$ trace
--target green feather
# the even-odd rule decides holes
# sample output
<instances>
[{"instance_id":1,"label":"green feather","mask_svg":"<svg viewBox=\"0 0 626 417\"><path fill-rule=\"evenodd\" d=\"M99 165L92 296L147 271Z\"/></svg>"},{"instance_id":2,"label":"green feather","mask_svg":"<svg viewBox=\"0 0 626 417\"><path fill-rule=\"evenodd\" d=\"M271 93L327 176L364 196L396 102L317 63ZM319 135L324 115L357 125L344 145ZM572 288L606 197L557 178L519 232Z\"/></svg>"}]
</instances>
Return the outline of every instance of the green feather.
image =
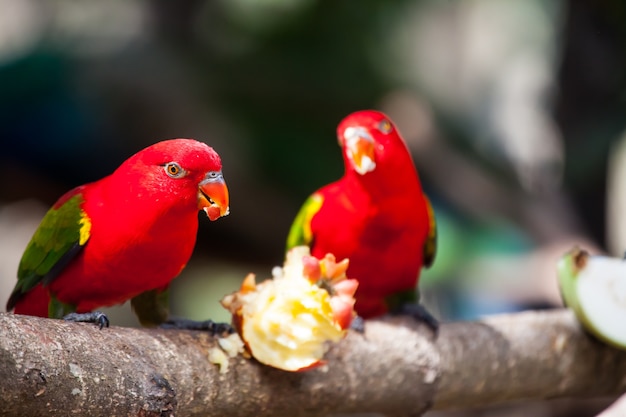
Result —
<instances>
[{"instance_id":1,"label":"green feather","mask_svg":"<svg viewBox=\"0 0 626 417\"><path fill-rule=\"evenodd\" d=\"M131 299L131 306L143 327L155 327L165 322L169 317L169 288L157 289L144 292Z\"/></svg>"},{"instance_id":2,"label":"green feather","mask_svg":"<svg viewBox=\"0 0 626 417\"><path fill-rule=\"evenodd\" d=\"M323 202L323 197L319 194L315 193L306 200L297 214L291 227L287 239L287 250L288 250L296 246L304 245L309 246L313 239L311 224L312 219L322 206Z\"/></svg>"},{"instance_id":3,"label":"green feather","mask_svg":"<svg viewBox=\"0 0 626 417\"><path fill-rule=\"evenodd\" d=\"M430 202L428 198L424 195L426 201L428 214L429 224L429 230L426 242L425 242L423 254L423 262L425 267L430 267L433 263L436 255L437 243L437 225L435 216L434 211Z\"/></svg>"},{"instance_id":4,"label":"green feather","mask_svg":"<svg viewBox=\"0 0 626 417\"><path fill-rule=\"evenodd\" d=\"M385 302L389 311L396 311L402 306L408 304L417 304L419 300L419 289L409 289L411 290L406 290L395 293L385 298Z\"/></svg>"},{"instance_id":5,"label":"green feather","mask_svg":"<svg viewBox=\"0 0 626 417\"><path fill-rule=\"evenodd\" d=\"M61 319L66 315L72 313L76 311L76 306L59 301L57 298L51 295L49 304L48 309L48 317L53 318Z\"/></svg>"},{"instance_id":6,"label":"green feather","mask_svg":"<svg viewBox=\"0 0 626 417\"><path fill-rule=\"evenodd\" d=\"M88 217L81 207L84 200L82 194L76 194L79 189L69 192L75 194L66 199L62 204L54 206L47 212L24 252L18 268L18 280L7 304L7 310L12 310L19 299L26 293L40 283L47 285L55 278L80 251L88 241L90 235L91 223Z\"/></svg>"}]
</instances>

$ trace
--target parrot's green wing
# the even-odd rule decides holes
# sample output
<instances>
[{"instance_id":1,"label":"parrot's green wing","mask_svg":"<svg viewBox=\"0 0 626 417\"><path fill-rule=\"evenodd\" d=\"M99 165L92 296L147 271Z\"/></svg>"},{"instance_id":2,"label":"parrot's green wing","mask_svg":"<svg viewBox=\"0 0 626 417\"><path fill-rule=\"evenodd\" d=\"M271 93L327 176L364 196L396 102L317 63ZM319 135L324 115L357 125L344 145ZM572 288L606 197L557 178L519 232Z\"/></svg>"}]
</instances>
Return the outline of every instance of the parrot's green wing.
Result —
<instances>
[{"instance_id":1,"label":"parrot's green wing","mask_svg":"<svg viewBox=\"0 0 626 417\"><path fill-rule=\"evenodd\" d=\"M431 204L428 198L424 195L427 207L428 220L429 228L427 239L424 246L423 255L423 265L426 267L430 267L433 263L436 255L437 243L437 227L435 214Z\"/></svg>"},{"instance_id":2,"label":"parrot's green wing","mask_svg":"<svg viewBox=\"0 0 626 417\"><path fill-rule=\"evenodd\" d=\"M47 212L24 252L18 268L18 281L7 303L7 311L12 310L23 295L40 283L47 285L55 278L82 249L90 237L91 221L81 207L84 200L81 192L82 186L67 193Z\"/></svg>"},{"instance_id":3,"label":"parrot's green wing","mask_svg":"<svg viewBox=\"0 0 626 417\"><path fill-rule=\"evenodd\" d=\"M311 227L311 223L312 219L319 210L323 203L323 199L322 195L318 193L315 193L309 196L300 209L291 226L287 239L286 249L288 250L296 246L310 246L313 240L313 235Z\"/></svg>"}]
</instances>

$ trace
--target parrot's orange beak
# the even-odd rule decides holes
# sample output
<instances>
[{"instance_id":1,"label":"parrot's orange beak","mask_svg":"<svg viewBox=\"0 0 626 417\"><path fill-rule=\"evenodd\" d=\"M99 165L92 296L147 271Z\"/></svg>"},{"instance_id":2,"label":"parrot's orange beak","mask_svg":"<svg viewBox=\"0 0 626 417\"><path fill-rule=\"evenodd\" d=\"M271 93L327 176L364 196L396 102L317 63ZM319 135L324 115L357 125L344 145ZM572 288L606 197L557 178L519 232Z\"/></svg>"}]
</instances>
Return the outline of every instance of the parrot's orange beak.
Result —
<instances>
[{"instance_id":1,"label":"parrot's orange beak","mask_svg":"<svg viewBox=\"0 0 626 417\"><path fill-rule=\"evenodd\" d=\"M347 127L343 134L344 144L348 158L351 162L356 172L362 175L372 171L376 168L375 155L375 141L367 130L367 129L360 127Z\"/></svg>"},{"instance_id":2,"label":"parrot's orange beak","mask_svg":"<svg viewBox=\"0 0 626 417\"><path fill-rule=\"evenodd\" d=\"M198 208L204 210L210 220L213 221L229 214L229 193L221 171L211 171L205 175L205 177L198 185Z\"/></svg>"}]
</instances>

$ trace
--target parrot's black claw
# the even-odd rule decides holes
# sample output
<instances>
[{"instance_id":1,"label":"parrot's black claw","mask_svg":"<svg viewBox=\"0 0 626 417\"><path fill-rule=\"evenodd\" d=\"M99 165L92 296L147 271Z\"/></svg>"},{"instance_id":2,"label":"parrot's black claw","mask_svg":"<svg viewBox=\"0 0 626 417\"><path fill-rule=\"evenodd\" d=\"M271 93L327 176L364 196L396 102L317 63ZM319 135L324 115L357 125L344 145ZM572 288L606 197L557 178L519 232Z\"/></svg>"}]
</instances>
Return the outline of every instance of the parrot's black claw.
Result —
<instances>
[{"instance_id":1,"label":"parrot's black claw","mask_svg":"<svg viewBox=\"0 0 626 417\"><path fill-rule=\"evenodd\" d=\"M206 331L213 335L233 334L235 330L229 323L217 323L211 320L199 321L177 318L170 318L158 327L165 329L193 330L202 331Z\"/></svg>"},{"instance_id":2,"label":"parrot's black claw","mask_svg":"<svg viewBox=\"0 0 626 417\"><path fill-rule=\"evenodd\" d=\"M416 320L428 326L433 332L436 336L438 334L439 326L439 322L432 315L427 309L420 304L414 303L407 303L400 306L400 308L396 311L392 312L392 314L399 315L408 315L412 317Z\"/></svg>"},{"instance_id":3,"label":"parrot's black claw","mask_svg":"<svg viewBox=\"0 0 626 417\"><path fill-rule=\"evenodd\" d=\"M87 313L70 313L64 316L62 320L73 322L79 322L92 323L98 325L101 330L104 326L108 328L110 323L108 317L104 313L97 311Z\"/></svg>"},{"instance_id":4,"label":"parrot's black claw","mask_svg":"<svg viewBox=\"0 0 626 417\"><path fill-rule=\"evenodd\" d=\"M350 329L362 334L365 332L365 323L364 319L360 316L357 315L352 321L350 325Z\"/></svg>"}]
</instances>

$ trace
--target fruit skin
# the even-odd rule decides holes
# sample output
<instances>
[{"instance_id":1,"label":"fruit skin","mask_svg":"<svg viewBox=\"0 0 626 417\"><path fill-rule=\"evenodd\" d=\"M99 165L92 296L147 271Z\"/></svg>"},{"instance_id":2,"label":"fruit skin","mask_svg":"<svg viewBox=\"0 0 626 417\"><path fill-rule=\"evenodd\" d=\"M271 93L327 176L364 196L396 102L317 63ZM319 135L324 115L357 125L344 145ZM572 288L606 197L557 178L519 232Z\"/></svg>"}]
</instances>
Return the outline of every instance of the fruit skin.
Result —
<instances>
[{"instance_id":1,"label":"fruit skin","mask_svg":"<svg viewBox=\"0 0 626 417\"><path fill-rule=\"evenodd\" d=\"M607 326L612 326L609 322L603 319L600 321L598 315L589 310L589 303L580 297L593 297L581 290L580 286L582 278L593 279L594 286L605 285L601 280L608 277L597 275L615 272L614 268L623 269L623 273L618 270L618 279L622 278L626 280L626 264L623 259L619 259L600 256L592 256L586 251L578 247L574 247L557 262L557 273L559 286L564 303L568 307L573 311L585 330L601 341L622 350L626 349L626 334L620 331L618 336L621 340L611 336L607 330ZM591 262L601 262L605 265L603 270L596 269L591 272L589 266ZM614 301L602 299L597 301L608 305ZM622 317L610 317L610 321L614 320L624 322ZM607 292L605 296L610 297L617 296ZM626 314L626 307L622 313ZM610 267L610 271L605 268ZM588 275L583 277L583 273Z\"/></svg>"},{"instance_id":2,"label":"fruit skin","mask_svg":"<svg viewBox=\"0 0 626 417\"><path fill-rule=\"evenodd\" d=\"M348 267L348 259L338 263L330 253L320 260L309 255L309 247L301 246L288 251L283 268L274 268L273 277L256 284L254 273L246 276L239 291L224 297L220 303L233 314L233 323L251 355L263 364L287 371L303 371L315 368L324 363L323 356L332 342L336 342L343 338L354 317L354 293L359 285L356 280L346 278L345 272Z\"/></svg>"},{"instance_id":3,"label":"fruit skin","mask_svg":"<svg viewBox=\"0 0 626 417\"><path fill-rule=\"evenodd\" d=\"M576 288L576 283L579 273L586 265L590 256L588 252L577 247L575 247L563 256L558 262L557 267L559 286L563 300L565 305L574 310L577 316L583 314L579 303Z\"/></svg>"},{"instance_id":4,"label":"fruit skin","mask_svg":"<svg viewBox=\"0 0 626 417\"><path fill-rule=\"evenodd\" d=\"M228 192L221 172L222 166L220 157L210 146L191 139L175 139L156 143L140 151L125 161L110 175L97 181L77 187L61 197L46 214L25 250L18 268L18 281L7 303L7 310L20 314L59 318L71 312L90 312L95 308L122 303L129 299L143 325L157 325L168 317L167 291L170 281L180 273L190 257L195 244L198 225L198 210L204 210L211 221L228 214Z\"/></svg>"},{"instance_id":5,"label":"fruit skin","mask_svg":"<svg viewBox=\"0 0 626 417\"><path fill-rule=\"evenodd\" d=\"M330 252L339 259L350 258L349 276L358 279L359 287L356 293L356 312L364 318L376 317L399 308L402 303L417 302L417 286L421 268L430 266L435 259L437 230L433 210L422 190L418 175L408 148L390 119L381 112L366 110L350 114L338 125L337 134L344 158L345 172L341 179L318 190L306 200L294 220L287 239L287 249L301 245L310 245L312 255L319 258Z\"/></svg>"}]
</instances>

